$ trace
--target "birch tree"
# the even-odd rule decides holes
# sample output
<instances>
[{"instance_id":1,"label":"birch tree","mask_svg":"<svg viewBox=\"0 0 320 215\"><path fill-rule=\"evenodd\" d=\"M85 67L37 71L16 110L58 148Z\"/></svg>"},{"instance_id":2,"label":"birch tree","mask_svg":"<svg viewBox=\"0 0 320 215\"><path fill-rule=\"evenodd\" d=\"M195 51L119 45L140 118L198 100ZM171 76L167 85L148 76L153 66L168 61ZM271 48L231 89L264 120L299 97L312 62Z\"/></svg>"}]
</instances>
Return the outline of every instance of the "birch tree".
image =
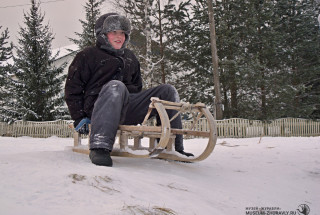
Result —
<instances>
[{"instance_id":1,"label":"birch tree","mask_svg":"<svg viewBox=\"0 0 320 215\"><path fill-rule=\"evenodd\" d=\"M139 53L139 57L142 64L142 72L145 86L149 87L157 85L161 83L166 83L167 78L171 79L171 72L172 64L170 59L174 52L172 44L174 40L172 36L179 27L174 23L172 15L176 13L181 7L185 7L189 4L181 4L177 9L173 0L147 0L139 1L123 0L116 3L117 7L121 8L132 21L133 29L131 38L131 42L136 53Z\"/></svg>"}]
</instances>

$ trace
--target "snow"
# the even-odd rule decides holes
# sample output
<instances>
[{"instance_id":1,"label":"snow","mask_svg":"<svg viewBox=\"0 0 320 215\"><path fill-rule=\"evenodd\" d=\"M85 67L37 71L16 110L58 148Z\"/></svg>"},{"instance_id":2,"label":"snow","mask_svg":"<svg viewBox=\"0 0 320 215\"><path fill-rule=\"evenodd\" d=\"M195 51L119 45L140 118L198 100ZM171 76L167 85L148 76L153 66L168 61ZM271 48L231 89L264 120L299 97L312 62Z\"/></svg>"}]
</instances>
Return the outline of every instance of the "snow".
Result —
<instances>
[{"instance_id":1,"label":"snow","mask_svg":"<svg viewBox=\"0 0 320 215\"><path fill-rule=\"evenodd\" d=\"M74 44L70 45L58 48L52 50L52 54L51 57L56 57L56 61L57 60L76 51L80 49L79 48L78 45ZM14 61L13 58L11 58L6 61L0 63L0 65L4 66L9 65L14 65Z\"/></svg>"},{"instance_id":2,"label":"snow","mask_svg":"<svg viewBox=\"0 0 320 215\"><path fill-rule=\"evenodd\" d=\"M152 159L113 157L114 166L112 168L92 165L87 155L75 153L69 150L73 143L73 139L52 137L44 139L25 137L16 138L6 137L0 137L0 215L17 215L24 214L41 215L72 214L83 215L92 214L96 215L109 214L176 214L223 215L262 214L284 212L291 214L299 214L297 210L300 204L307 204L310 208L310 214L320 214L320 137L270 137L239 139L218 139L215 149L209 158L201 162L195 163L185 163ZM191 139L185 141L186 151L200 153L200 147L206 145L206 139Z\"/></svg>"},{"instance_id":3,"label":"snow","mask_svg":"<svg viewBox=\"0 0 320 215\"><path fill-rule=\"evenodd\" d=\"M9 58L8 60L1 62L0 63L1 67L2 66L14 65L14 61L13 58Z\"/></svg>"},{"instance_id":4,"label":"snow","mask_svg":"<svg viewBox=\"0 0 320 215\"><path fill-rule=\"evenodd\" d=\"M74 44L73 44L71 45L70 45L58 48L52 50L52 56L56 56L55 55L58 54L56 57L56 60L61 58L65 56L70 54L71 53L76 51L80 49L79 48L78 45Z\"/></svg>"}]
</instances>

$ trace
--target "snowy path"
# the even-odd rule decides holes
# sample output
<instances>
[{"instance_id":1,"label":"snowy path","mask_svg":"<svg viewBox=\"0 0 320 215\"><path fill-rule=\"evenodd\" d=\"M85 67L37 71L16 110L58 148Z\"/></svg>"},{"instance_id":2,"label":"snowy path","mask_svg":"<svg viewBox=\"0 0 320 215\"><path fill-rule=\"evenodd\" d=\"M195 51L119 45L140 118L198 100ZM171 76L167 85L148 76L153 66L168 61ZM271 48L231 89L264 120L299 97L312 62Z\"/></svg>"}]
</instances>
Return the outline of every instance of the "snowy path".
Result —
<instances>
[{"instance_id":1,"label":"snowy path","mask_svg":"<svg viewBox=\"0 0 320 215\"><path fill-rule=\"evenodd\" d=\"M258 214L255 209L265 207L264 212L286 212L293 214L299 214L297 210L299 205L304 204L308 205L310 209L310 215L320 214L320 137L301 138L303 137L280 138L263 137L259 144L259 138L241 139L218 139L216 148L211 156L205 161L191 164L151 159L140 159L113 157L114 167L110 168L91 165L88 156L71 152L67 146L72 146L72 139L65 139L54 137L43 139L35 139L27 137L17 138L0 137L0 215L54 215L75 214L79 215L162 214L233 215ZM202 139L185 140L186 151L195 152L207 142Z\"/></svg>"}]
</instances>

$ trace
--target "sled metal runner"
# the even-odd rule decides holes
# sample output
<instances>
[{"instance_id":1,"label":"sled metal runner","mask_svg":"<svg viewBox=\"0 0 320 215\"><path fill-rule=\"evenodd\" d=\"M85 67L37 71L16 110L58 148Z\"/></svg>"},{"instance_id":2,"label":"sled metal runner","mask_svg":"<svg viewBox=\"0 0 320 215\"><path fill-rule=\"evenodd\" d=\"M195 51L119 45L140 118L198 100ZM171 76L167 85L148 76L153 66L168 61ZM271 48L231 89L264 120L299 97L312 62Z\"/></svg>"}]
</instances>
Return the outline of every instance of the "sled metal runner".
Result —
<instances>
[{"instance_id":1,"label":"sled metal runner","mask_svg":"<svg viewBox=\"0 0 320 215\"><path fill-rule=\"evenodd\" d=\"M115 147L111 153L111 156L116 156L142 158L155 158L187 162L192 162L201 161L207 158L212 152L215 146L217 139L217 131L216 124L212 115L203 103L192 104L180 102L178 103L161 100L152 96L149 108L142 125L120 125L118 129L117 135L119 139L119 143L120 147ZM177 134L207 138L208 142L204 150L201 154L194 157L189 157L182 155L174 150L175 138ZM170 122L182 113L188 113L193 115L193 123L189 129L179 129L171 128ZM74 144L73 151L80 153L89 154L89 150L87 145L81 145L81 137L79 133L75 131L74 136ZM153 109L157 111L161 122L161 126L153 126L147 125L147 122ZM208 131L196 131L196 125L201 117L205 117L207 119L208 127ZM141 138L149 138L149 147L143 147L141 143ZM170 120L166 111L170 109L178 111ZM129 138L133 138L133 145L129 145L128 140Z\"/></svg>"}]
</instances>

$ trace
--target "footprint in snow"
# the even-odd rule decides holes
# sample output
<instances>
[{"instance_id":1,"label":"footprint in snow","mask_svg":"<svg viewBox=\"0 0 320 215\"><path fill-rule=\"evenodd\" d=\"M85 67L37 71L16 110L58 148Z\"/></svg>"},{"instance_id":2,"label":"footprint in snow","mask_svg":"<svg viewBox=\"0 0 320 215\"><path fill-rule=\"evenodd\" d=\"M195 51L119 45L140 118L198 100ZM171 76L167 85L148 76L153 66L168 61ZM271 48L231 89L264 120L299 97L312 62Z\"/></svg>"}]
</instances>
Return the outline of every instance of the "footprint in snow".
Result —
<instances>
[{"instance_id":1,"label":"footprint in snow","mask_svg":"<svg viewBox=\"0 0 320 215\"><path fill-rule=\"evenodd\" d=\"M100 176L88 177L83 175L75 174L71 174L67 176L72 179L72 183L77 184L82 184L91 186L103 192L108 193L119 192L119 193L121 192L117 190L111 186L111 185L113 181L109 176Z\"/></svg>"}]
</instances>

